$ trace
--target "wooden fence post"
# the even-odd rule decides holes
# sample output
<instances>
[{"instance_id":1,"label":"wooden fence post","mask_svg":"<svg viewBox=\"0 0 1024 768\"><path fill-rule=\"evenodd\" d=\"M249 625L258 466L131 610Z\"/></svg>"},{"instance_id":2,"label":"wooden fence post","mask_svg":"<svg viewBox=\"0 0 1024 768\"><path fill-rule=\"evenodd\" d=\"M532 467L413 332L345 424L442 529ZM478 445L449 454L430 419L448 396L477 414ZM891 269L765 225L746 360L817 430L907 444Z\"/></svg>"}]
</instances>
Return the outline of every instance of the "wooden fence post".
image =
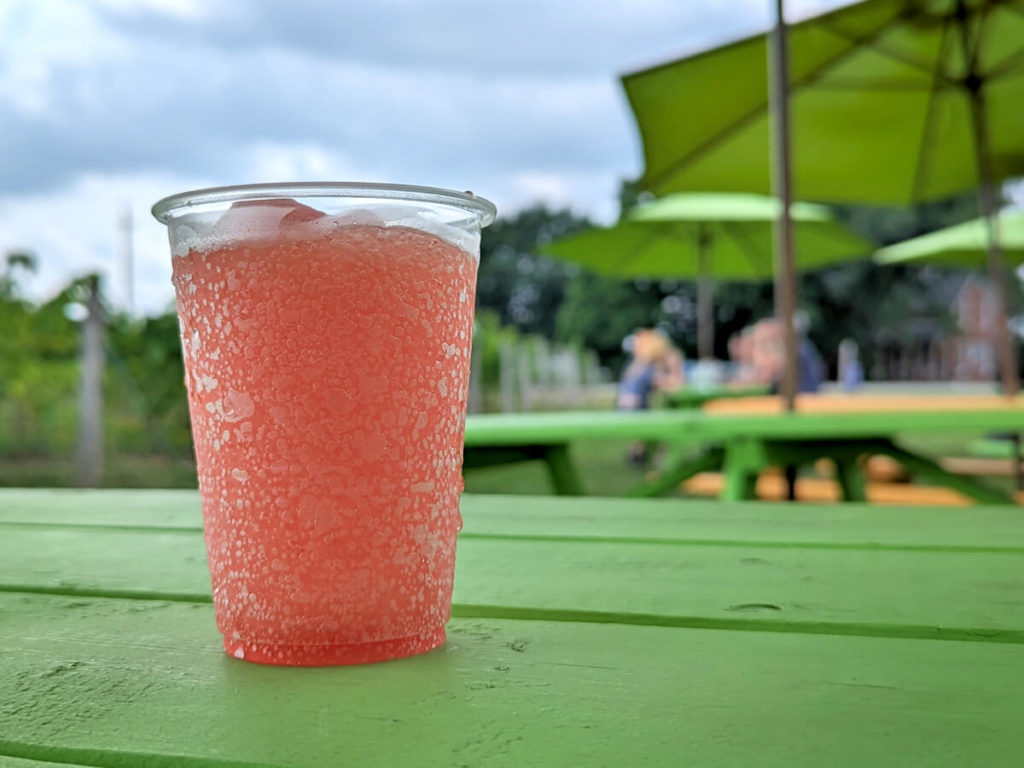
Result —
<instances>
[{"instance_id":1,"label":"wooden fence post","mask_svg":"<svg viewBox=\"0 0 1024 768\"><path fill-rule=\"evenodd\" d=\"M100 283L98 275L90 275L85 282L88 294L85 303L88 313L82 324L82 338L80 362L79 407L79 429L76 462L76 479L79 487L97 487L101 484L103 473L103 405L102 382L105 363L104 344L105 324L100 296Z\"/></svg>"}]
</instances>

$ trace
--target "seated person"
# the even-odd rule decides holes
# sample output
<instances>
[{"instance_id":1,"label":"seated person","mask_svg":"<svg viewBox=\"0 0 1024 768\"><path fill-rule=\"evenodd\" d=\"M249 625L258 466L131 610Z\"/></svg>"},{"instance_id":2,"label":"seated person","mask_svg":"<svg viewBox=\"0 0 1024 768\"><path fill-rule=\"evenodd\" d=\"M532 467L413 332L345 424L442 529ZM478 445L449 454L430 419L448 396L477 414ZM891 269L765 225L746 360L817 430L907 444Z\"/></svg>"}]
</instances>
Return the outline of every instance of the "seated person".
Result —
<instances>
[{"instance_id":1,"label":"seated person","mask_svg":"<svg viewBox=\"0 0 1024 768\"><path fill-rule=\"evenodd\" d=\"M652 394L657 391L669 391L679 388L683 381L683 357L662 332L650 329L640 329L634 333L632 345L632 360L624 372L620 383L616 405L618 410L638 411L649 409ZM629 462L643 467L648 461L648 446L641 440L631 445L627 455Z\"/></svg>"}]
</instances>

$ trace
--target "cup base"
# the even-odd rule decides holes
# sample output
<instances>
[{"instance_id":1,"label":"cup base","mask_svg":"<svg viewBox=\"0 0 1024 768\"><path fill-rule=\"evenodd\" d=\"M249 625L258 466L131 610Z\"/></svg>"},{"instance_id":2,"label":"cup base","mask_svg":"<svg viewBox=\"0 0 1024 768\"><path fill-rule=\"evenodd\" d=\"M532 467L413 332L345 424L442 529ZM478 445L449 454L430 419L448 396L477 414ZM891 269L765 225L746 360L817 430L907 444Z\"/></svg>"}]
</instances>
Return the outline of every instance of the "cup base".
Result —
<instances>
[{"instance_id":1,"label":"cup base","mask_svg":"<svg viewBox=\"0 0 1024 768\"><path fill-rule=\"evenodd\" d=\"M424 634L367 643L324 645L297 645L254 643L224 638L224 651L234 658L259 664L289 666L333 666L356 665L403 658L424 653L439 647L446 639L444 626Z\"/></svg>"}]
</instances>

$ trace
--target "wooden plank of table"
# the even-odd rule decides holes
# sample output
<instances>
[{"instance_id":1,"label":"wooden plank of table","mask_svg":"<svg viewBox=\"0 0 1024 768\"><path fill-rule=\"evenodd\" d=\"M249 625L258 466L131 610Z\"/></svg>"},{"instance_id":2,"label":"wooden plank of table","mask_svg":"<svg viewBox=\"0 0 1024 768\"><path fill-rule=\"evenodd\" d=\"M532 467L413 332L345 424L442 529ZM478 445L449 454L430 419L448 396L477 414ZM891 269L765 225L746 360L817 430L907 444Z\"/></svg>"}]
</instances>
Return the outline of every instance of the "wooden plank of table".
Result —
<instances>
[{"instance_id":1,"label":"wooden plank of table","mask_svg":"<svg viewBox=\"0 0 1024 768\"><path fill-rule=\"evenodd\" d=\"M963 412L994 411L1003 412L1012 409L1024 409L1024 396L1008 397L998 394L971 395L959 394L933 394L818 393L796 395L795 408L798 412L814 414L855 413L877 413L940 412L944 411ZM738 398L709 399L701 405L706 412L726 414L781 414L786 410L781 397L763 395Z\"/></svg>"},{"instance_id":2,"label":"wooden plank of table","mask_svg":"<svg viewBox=\"0 0 1024 768\"><path fill-rule=\"evenodd\" d=\"M513 536L608 539L686 543L739 543L765 547L798 545L878 547L999 548L1024 548L1024 511L1016 507L985 506L968 509L917 507L881 509L867 505L730 504L703 500L658 499L642 501L608 498L571 498L465 495L462 500L464 524L463 537ZM106 490L65 491L33 490L0 490L0 522L21 523L199 529L202 525L197 491Z\"/></svg>"},{"instance_id":3,"label":"wooden plank of table","mask_svg":"<svg viewBox=\"0 0 1024 768\"><path fill-rule=\"evenodd\" d=\"M78 489L0 489L0 522L80 524L78 525L114 525L181 528L196 528L201 526L200 504L198 490Z\"/></svg>"},{"instance_id":4,"label":"wooden plank of table","mask_svg":"<svg viewBox=\"0 0 1024 768\"><path fill-rule=\"evenodd\" d=\"M936 432L982 433L995 430L1009 431L1024 430L1024 408L994 409L926 411L898 411L811 413L700 413L706 420L688 427L688 435L710 440L719 439L723 440L751 437L764 440L829 440L891 438L902 435Z\"/></svg>"},{"instance_id":5,"label":"wooden plank of table","mask_svg":"<svg viewBox=\"0 0 1024 768\"><path fill-rule=\"evenodd\" d=\"M1017 766L1024 746L1019 690L1009 682L1024 677L1024 648L1012 645L674 629L656 626L486 619L452 621L447 645L422 657L370 666L326 669L272 668L236 661L221 653L209 605L34 595L0 595L0 755L105 767L228 768L239 766L410 765L682 765Z\"/></svg>"},{"instance_id":6,"label":"wooden plank of table","mask_svg":"<svg viewBox=\"0 0 1024 768\"><path fill-rule=\"evenodd\" d=\"M476 414L468 416L465 437L465 447L503 445L536 445L559 444L582 440L666 440L679 437L694 426L707 421L707 415L697 411L668 409L644 411L566 411L535 413L493 414Z\"/></svg>"},{"instance_id":7,"label":"wooden plank of table","mask_svg":"<svg viewBox=\"0 0 1024 768\"><path fill-rule=\"evenodd\" d=\"M895 410L778 413L774 410L734 413L680 410L662 410L639 412L596 412L592 411L470 415L467 419L465 438L467 449L482 446L559 444L587 440L725 440L737 438L753 438L767 440L806 440L888 438L908 433L945 432L983 433L987 431L1024 431L1024 408L1014 404L1001 407L971 407L930 410L899 409Z\"/></svg>"},{"instance_id":8,"label":"wooden plank of table","mask_svg":"<svg viewBox=\"0 0 1024 768\"><path fill-rule=\"evenodd\" d=\"M47 761L40 761L0 755L0 768L95 768L78 763L70 763L64 762L58 763Z\"/></svg>"},{"instance_id":9,"label":"wooden plank of table","mask_svg":"<svg viewBox=\"0 0 1024 768\"><path fill-rule=\"evenodd\" d=\"M619 621L624 614L674 626L738 628L757 625L775 631L981 639L997 642L1024 642L1024 549L998 548L948 550L925 547L888 549L828 548L805 545L766 548L732 544L680 544L668 542L488 536L461 540L458 553L455 597L456 615L586 619L594 621ZM200 531L0 524L0 591L15 591L208 601L210 591Z\"/></svg>"}]
</instances>

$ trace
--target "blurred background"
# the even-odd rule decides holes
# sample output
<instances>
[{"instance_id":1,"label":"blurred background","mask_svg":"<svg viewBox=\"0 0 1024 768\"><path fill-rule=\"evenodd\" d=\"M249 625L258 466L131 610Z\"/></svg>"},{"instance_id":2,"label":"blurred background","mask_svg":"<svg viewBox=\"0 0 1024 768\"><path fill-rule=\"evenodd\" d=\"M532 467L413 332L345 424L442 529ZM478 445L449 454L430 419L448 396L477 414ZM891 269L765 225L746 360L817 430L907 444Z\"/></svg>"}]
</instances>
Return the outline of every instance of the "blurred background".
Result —
<instances>
[{"instance_id":1,"label":"blurred background","mask_svg":"<svg viewBox=\"0 0 1024 768\"><path fill-rule=\"evenodd\" d=\"M7 0L0 4L0 122L5 140L0 169L0 485L193 487L195 479L166 235L147 210L160 196L220 184L307 179L368 180L470 189L497 202L500 218L483 236L470 410L474 412L610 408L637 328L659 328L691 363L697 357L698 283L682 279L620 279L542 255L551 242L597 225L610 226L648 199L637 183L644 169L639 136L619 76L768 28L770 6L761 0L682 3L665 0L609 0L559 3L384 0L374 3L250 0ZM838 378L841 341L855 341L867 386L961 387L964 391L991 391L996 374L987 283L975 274L937 265L881 265L864 259L801 275L799 290L808 336L822 356L829 381ZM835 219L878 247L978 217L976 193L911 206L835 205ZM714 294L712 358L729 359L728 339L773 312L772 285L765 283L721 283ZM615 493L635 481L618 445L588 445L580 450L596 493ZM468 490L538 492L546 484L539 468L509 467L470 473ZM787 4L791 21L834 8L840 3L809 0ZM1010 179L1000 190L1003 204L1014 208L1023 198L1020 183ZM1020 279L1008 286L1010 312L1022 306ZM92 366L99 371L98 390L92 392L82 376ZM1016 345L1022 318L1011 316Z\"/></svg>"}]
</instances>

